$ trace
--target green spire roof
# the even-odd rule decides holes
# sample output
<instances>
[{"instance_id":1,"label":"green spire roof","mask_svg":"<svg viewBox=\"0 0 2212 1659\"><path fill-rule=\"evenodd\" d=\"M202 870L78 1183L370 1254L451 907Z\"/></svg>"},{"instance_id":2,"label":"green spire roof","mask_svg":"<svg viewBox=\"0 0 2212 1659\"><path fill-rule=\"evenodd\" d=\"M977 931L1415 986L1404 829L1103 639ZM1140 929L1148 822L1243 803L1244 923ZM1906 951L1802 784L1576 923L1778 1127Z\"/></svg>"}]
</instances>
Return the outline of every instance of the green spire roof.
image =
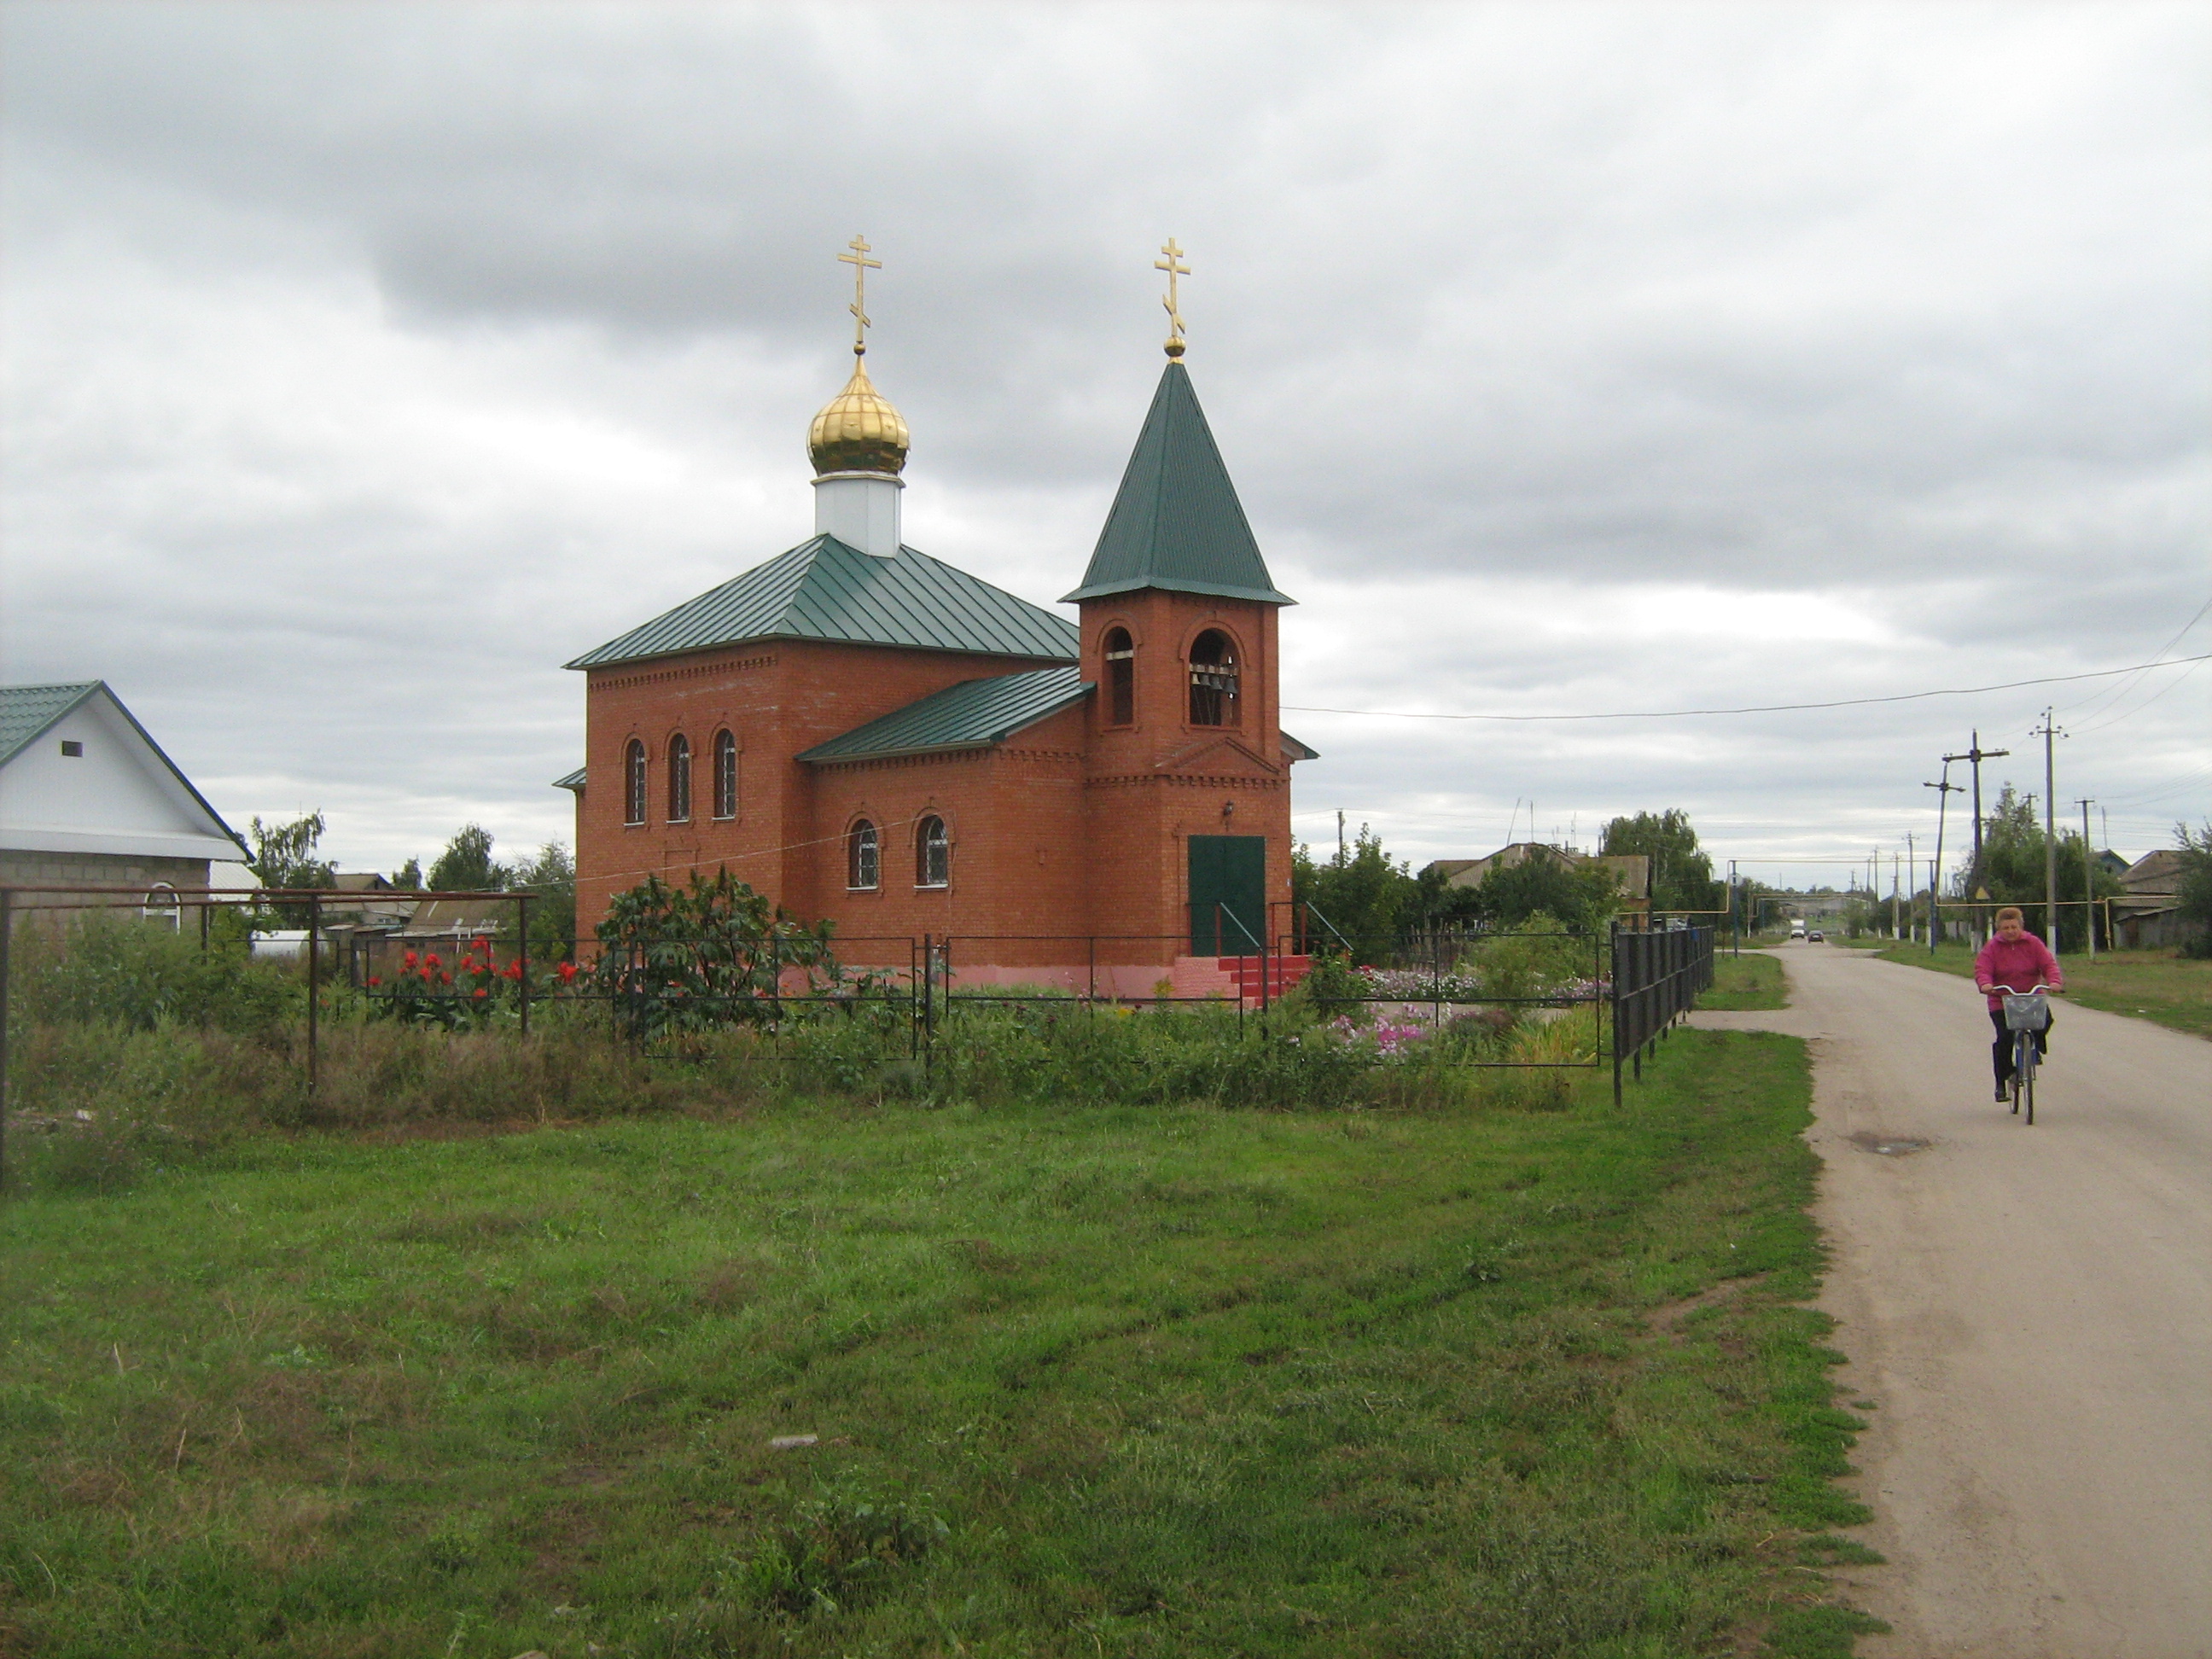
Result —
<instances>
[{"instance_id":1,"label":"green spire roof","mask_svg":"<svg viewBox=\"0 0 2212 1659\"><path fill-rule=\"evenodd\" d=\"M1296 602L1275 589L1183 365L1171 361L1159 385L1082 584L1064 603L1151 587L1285 605Z\"/></svg>"},{"instance_id":2,"label":"green spire roof","mask_svg":"<svg viewBox=\"0 0 2212 1659\"><path fill-rule=\"evenodd\" d=\"M580 669L772 638L835 641L1073 662L1080 637L1071 622L910 548L902 547L896 558L873 557L823 534L568 662L568 668Z\"/></svg>"}]
</instances>

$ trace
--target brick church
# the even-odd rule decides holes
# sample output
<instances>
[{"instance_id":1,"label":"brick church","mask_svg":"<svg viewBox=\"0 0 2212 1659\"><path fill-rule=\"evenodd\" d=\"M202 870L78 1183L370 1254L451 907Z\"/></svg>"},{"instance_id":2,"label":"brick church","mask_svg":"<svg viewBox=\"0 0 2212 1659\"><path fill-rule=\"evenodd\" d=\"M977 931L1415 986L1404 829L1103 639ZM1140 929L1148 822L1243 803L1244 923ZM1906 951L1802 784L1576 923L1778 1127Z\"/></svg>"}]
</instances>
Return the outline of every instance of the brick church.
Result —
<instances>
[{"instance_id":1,"label":"brick church","mask_svg":"<svg viewBox=\"0 0 2212 1659\"><path fill-rule=\"evenodd\" d=\"M1045 980L1142 996L1163 976L1203 987L1218 957L1245 954L1288 929L1291 766L1314 754L1279 727L1279 611L1293 601L1275 588L1194 391L1177 319L1168 362L1086 570L1061 602L1078 608L1073 622L903 544L900 507L910 440L905 420L870 381L857 327L852 378L811 422L816 533L797 546L574 659L586 678L586 766L560 782L575 793L579 930L586 941L611 896L653 874L678 882L724 867L801 919L833 921L847 961L905 963L908 938L951 936L953 969L963 982Z\"/></svg>"}]
</instances>

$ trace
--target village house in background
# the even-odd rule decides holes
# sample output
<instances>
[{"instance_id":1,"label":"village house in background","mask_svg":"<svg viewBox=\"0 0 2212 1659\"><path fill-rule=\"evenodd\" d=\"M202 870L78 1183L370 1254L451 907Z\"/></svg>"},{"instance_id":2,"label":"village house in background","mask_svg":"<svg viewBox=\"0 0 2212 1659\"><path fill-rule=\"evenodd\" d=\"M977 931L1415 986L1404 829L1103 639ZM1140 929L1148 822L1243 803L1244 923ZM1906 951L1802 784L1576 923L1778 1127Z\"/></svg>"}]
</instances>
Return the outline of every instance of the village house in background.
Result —
<instances>
[{"instance_id":1,"label":"village house in background","mask_svg":"<svg viewBox=\"0 0 2212 1659\"><path fill-rule=\"evenodd\" d=\"M245 845L103 681L0 688L0 884L17 889L17 908L36 908L52 896L43 890L97 884L144 890L158 908L161 892L207 887L211 863L229 864L245 856Z\"/></svg>"},{"instance_id":2,"label":"village house in background","mask_svg":"<svg viewBox=\"0 0 2212 1659\"><path fill-rule=\"evenodd\" d=\"M2108 901L2115 945L2126 949L2154 949L2180 945L2197 931L2180 918L2179 889L2185 866L2184 854L2177 849L2158 849L2147 854L2119 874L2123 895Z\"/></svg>"},{"instance_id":3,"label":"village house in background","mask_svg":"<svg viewBox=\"0 0 2212 1659\"><path fill-rule=\"evenodd\" d=\"M1479 859L1437 860L1424 868L1422 874L1437 873L1446 888L1477 889L1493 871L1516 867L1533 859L1547 860L1571 869L1593 865L1612 872L1621 892L1618 913L1624 918L1647 916L1650 909L1650 858L1645 854L1586 854L1575 849L1534 842L1516 842Z\"/></svg>"},{"instance_id":4,"label":"village house in background","mask_svg":"<svg viewBox=\"0 0 2212 1659\"><path fill-rule=\"evenodd\" d=\"M1165 368L1087 569L1065 600L1080 610L1073 622L904 544L899 531L909 429L867 376L858 325L851 380L811 423L817 533L794 548L570 662L586 676L586 767L558 781L576 793L578 929L586 940L613 896L653 875L678 882L725 869L803 920L834 921L846 960L866 963L873 939L890 965L904 966L910 939L956 936L955 967L969 981L1085 980L1103 991L1143 995L1166 975L1184 992L1214 988L1218 962L1289 931L1291 766L1314 753L1279 730L1277 621L1290 598L1275 588L1185 368L1179 322ZM858 238L848 262L872 269Z\"/></svg>"}]
</instances>

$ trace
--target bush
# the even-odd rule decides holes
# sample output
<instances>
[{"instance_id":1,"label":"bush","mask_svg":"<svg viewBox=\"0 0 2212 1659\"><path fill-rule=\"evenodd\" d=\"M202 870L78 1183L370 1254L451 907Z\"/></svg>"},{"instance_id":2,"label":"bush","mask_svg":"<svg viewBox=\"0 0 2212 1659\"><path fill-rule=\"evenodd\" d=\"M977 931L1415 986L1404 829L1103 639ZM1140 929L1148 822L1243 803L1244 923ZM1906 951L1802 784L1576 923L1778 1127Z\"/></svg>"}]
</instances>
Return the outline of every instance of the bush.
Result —
<instances>
[{"instance_id":1,"label":"bush","mask_svg":"<svg viewBox=\"0 0 2212 1659\"><path fill-rule=\"evenodd\" d=\"M211 1028L237 1034L264 1033L299 1015L303 992L296 974L287 963L252 958L243 934L201 948L197 939L128 914L93 912L64 928L24 927L15 939L10 1009L27 1022L106 1024L139 1031L169 1024Z\"/></svg>"}]
</instances>

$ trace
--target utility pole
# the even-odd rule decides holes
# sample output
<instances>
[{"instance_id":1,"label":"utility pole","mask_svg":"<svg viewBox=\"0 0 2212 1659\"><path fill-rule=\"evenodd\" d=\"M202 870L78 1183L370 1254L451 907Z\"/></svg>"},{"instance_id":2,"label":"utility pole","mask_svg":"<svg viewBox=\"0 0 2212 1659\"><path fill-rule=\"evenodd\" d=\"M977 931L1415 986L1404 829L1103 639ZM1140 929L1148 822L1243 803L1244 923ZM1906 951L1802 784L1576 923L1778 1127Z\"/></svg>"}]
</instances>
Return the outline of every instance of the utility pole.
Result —
<instances>
[{"instance_id":1,"label":"utility pole","mask_svg":"<svg viewBox=\"0 0 2212 1659\"><path fill-rule=\"evenodd\" d=\"M1912 832L1908 832L1908 846L1905 868L1905 874L1914 879L1917 885L1917 872L1916 844ZM1906 911L1909 933L1914 920L1917 896L1908 895ZM1917 943L1917 933L1912 933L1913 941Z\"/></svg>"},{"instance_id":2,"label":"utility pole","mask_svg":"<svg viewBox=\"0 0 2212 1659\"><path fill-rule=\"evenodd\" d=\"M2060 951L2056 892L2057 849L2055 836L2054 764L2054 738L2063 733L2052 723L2052 708L2046 706L2042 726L2031 731L2030 736L2041 736L2045 740L2046 770L2045 805L2046 860L2045 943L2055 958Z\"/></svg>"},{"instance_id":3,"label":"utility pole","mask_svg":"<svg viewBox=\"0 0 2212 1659\"><path fill-rule=\"evenodd\" d=\"M1336 811L1338 849L1336 862L1341 867L1346 862L1345 821L1346 814L1342 808Z\"/></svg>"},{"instance_id":4,"label":"utility pole","mask_svg":"<svg viewBox=\"0 0 2212 1659\"><path fill-rule=\"evenodd\" d=\"M2085 935L2089 959L2094 963L2096 955L2094 892L2094 863L2089 833L2089 808L2095 798L2079 798L2078 802L2082 811L2082 827L2085 926Z\"/></svg>"},{"instance_id":5,"label":"utility pole","mask_svg":"<svg viewBox=\"0 0 2212 1659\"><path fill-rule=\"evenodd\" d=\"M1923 787L1939 789L1939 828L1931 884L1930 942L1932 954L1941 935L1938 903L1948 797L1948 793L1964 793L1963 787L1948 784L1948 758L1939 783L1923 783Z\"/></svg>"},{"instance_id":6,"label":"utility pole","mask_svg":"<svg viewBox=\"0 0 2212 1659\"><path fill-rule=\"evenodd\" d=\"M1892 892L1892 935L1893 939L1902 939L1900 909L1900 884L1897 854L1893 850L1892 858L1893 872Z\"/></svg>"},{"instance_id":7,"label":"utility pole","mask_svg":"<svg viewBox=\"0 0 2212 1659\"><path fill-rule=\"evenodd\" d=\"M1980 748L1978 728L1972 732L1971 749L1964 754L1943 756L1947 763L1955 761L1971 761L1972 770L1973 848L1972 870L1968 884L1969 896L1978 906L1988 897L1983 881L1984 830L1980 769L1982 761L2008 756L2008 750L1984 750ZM1972 931L1978 937L1984 930L1979 908L1975 909Z\"/></svg>"}]
</instances>

